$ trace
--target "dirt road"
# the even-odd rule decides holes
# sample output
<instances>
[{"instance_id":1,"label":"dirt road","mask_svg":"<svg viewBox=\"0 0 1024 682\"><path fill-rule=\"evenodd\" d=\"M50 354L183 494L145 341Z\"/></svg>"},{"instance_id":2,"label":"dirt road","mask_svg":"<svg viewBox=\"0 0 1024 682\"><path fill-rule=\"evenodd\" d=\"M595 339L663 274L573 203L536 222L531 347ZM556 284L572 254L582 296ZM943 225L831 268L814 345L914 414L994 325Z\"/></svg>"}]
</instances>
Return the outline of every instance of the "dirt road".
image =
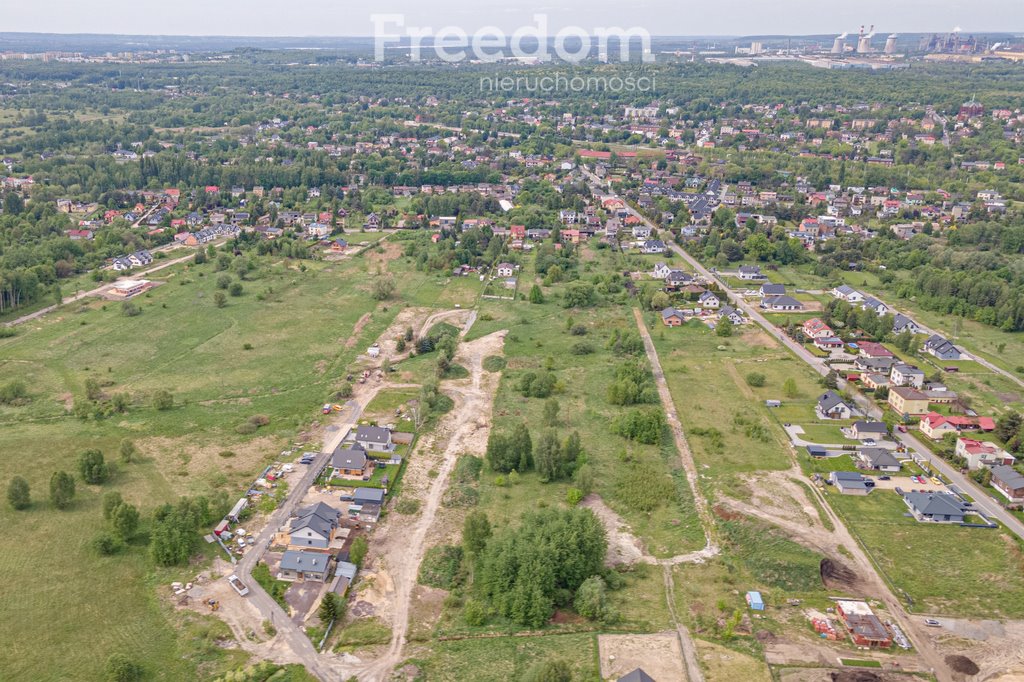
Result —
<instances>
[{"instance_id":1,"label":"dirt road","mask_svg":"<svg viewBox=\"0 0 1024 682\"><path fill-rule=\"evenodd\" d=\"M484 357L501 354L506 331L500 331L460 346L454 361L468 368L470 377L442 384L442 390L453 399L455 406L432 435L418 446L416 466L408 471L403 482L407 492L425 488L420 515L410 525L407 517L391 514L387 523L378 530L373 555L392 580L391 611L392 639L385 654L359 670L359 680L377 682L387 679L391 671L402 661L409 628L409 615L413 592L416 586L419 566L426 550L426 537L434 522L451 474L459 455L478 450L467 446L468 442L484 439L489 428L493 400L500 375L484 372L482 365ZM427 474L432 468L438 472L432 480Z\"/></svg>"}]
</instances>

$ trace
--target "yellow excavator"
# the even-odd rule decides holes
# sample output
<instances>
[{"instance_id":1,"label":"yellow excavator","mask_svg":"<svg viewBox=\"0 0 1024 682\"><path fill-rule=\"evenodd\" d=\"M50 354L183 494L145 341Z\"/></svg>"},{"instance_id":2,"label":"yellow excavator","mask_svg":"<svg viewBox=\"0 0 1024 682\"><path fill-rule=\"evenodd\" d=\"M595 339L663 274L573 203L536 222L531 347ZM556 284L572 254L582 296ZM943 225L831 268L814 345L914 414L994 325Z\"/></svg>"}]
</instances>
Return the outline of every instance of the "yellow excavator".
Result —
<instances>
[{"instance_id":1,"label":"yellow excavator","mask_svg":"<svg viewBox=\"0 0 1024 682\"><path fill-rule=\"evenodd\" d=\"M215 611L219 610L219 601L211 598L206 602L208 607L211 611Z\"/></svg>"}]
</instances>

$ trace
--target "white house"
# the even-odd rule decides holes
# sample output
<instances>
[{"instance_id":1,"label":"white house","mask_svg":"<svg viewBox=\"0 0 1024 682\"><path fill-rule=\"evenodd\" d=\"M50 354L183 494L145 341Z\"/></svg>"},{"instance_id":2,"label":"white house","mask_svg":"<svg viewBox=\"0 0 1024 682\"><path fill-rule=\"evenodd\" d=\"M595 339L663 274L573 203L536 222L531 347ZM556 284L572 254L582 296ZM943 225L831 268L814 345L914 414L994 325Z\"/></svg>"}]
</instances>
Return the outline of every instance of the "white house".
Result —
<instances>
[{"instance_id":1,"label":"white house","mask_svg":"<svg viewBox=\"0 0 1024 682\"><path fill-rule=\"evenodd\" d=\"M497 265L496 273L498 277L511 277L515 275L515 266L510 263L504 262Z\"/></svg>"},{"instance_id":2,"label":"white house","mask_svg":"<svg viewBox=\"0 0 1024 682\"><path fill-rule=\"evenodd\" d=\"M835 297L851 303L856 303L864 301L864 295L860 292L847 285L841 285L832 289L831 294Z\"/></svg>"}]
</instances>

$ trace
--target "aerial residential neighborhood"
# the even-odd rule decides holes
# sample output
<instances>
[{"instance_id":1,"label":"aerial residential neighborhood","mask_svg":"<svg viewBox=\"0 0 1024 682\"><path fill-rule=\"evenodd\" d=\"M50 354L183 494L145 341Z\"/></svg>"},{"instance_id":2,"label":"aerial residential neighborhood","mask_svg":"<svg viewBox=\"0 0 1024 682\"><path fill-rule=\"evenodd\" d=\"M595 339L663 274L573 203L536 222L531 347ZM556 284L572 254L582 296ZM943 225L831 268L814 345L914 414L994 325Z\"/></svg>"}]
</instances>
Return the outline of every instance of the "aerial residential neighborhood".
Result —
<instances>
[{"instance_id":1,"label":"aerial residential neighborhood","mask_svg":"<svg viewBox=\"0 0 1024 682\"><path fill-rule=\"evenodd\" d=\"M6 454L2 680L278 682L1007 682L1024 678L1024 49L1020 11L988 2L856 8L866 26L849 26L845 5L621 6L636 35L567 55L560 13L585 18L574 40L586 43L614 18L607 7L528 8L536 41L497 36L488 49L465 22L520 22L521 8L421 6L418 11L466 36L460 49L413 16L337 5L119 7L116 0L80 7L43 0L7 11L0 46L0 442Z\"/></svg>"}]
</instances>

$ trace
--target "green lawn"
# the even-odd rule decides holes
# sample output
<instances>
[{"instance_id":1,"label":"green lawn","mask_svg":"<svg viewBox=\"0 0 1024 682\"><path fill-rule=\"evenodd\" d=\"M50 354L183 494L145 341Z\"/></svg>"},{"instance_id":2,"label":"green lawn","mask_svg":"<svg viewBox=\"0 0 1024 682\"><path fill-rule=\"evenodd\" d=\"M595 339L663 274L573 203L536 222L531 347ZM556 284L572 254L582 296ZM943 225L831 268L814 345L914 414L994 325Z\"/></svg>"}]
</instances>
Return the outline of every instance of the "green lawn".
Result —
<instances>
[{"instance_id":1,"label":"green lawn","mask_svg":"<svg viewBox=\"0 0 1024 682\"><path fill-rule=\"evenodd\" d=\"M356 354L378 337L404 305L448 306L450 301L472 301L476 294L472 281L448 287L447 278L418 272L405 257L383 263L378 253L336 263L298 262L266 257L243 283L245 293L217 309L214 264L172 267L153 278L168 282L135 300L143 314L123 317L119 304L95 300L62 310L19 328L18 336L0 340L0 376L26 382L33 401L20 407L0 407L0 447L7 455L7 473L27 478L35 501L31 510L15 513L4 503L0 516L13 548L0 561L6 597L0 613L0 666L12 680L100 680L107 655L122 651L147 664L147 680L206 679L239 665L246 657L215 645L224 634L196 634L194 627L175 627L182 618L159 597L172 580L192 580L202 566L156 571L147 556L144 523L140 543L112 558L100 557L90 546L101 527L100 499L104 491L115 490L140 507L145 520L156 505L184 494L206 493L217 503L235 498L256 472L294 442L309 425L322 419L319 409L341 382ZM119 467L104 487L79 485L75 501L68 511L56 511L45 499L49 478L57 468L74 472L77 452L95 446L115 461L119 440L132 437L140 451L139 461ZM127 393L130 405L126 414L81 420L65 412L70 401L84 401L86 379L98 381L104 393ZM394 274L399 290L392 300L377 303L368 295L369 279L380 265ZM254 435L238 435L235 428L254 415L266 415L270 421ZM168 388L176 398L173 409L159 412L152 407L152 394ZM349 344L356 322L369 313L360 334ZM74 665L52 665L55 660L74 661Z\"/></svg>"},{"instance_id":2,"label":"green lawn","mask_svg":"<svg viewBox=\"0 0 1024 682\"><path fill-rule=\"evenodd\" d=\"M594 680L599 678L596 634L554 634L540 637L511 637L432 642L429 650L408 661L421 668L427 680L443 682L461 682L469 679L480 682L505 682L522 679L532 665L548 659L561 659L570 664L574 673L573 679Z\"/></svg>"},{"instance_id":3,"label":"green lawn","mask_svg":"<svg viewBox=\"0 0 1024 682\"><path fill-rule=\"evenodd\" d=\"M1024 574L1019 570L1024 557L1019 543L1001 530L970 528L940 524L924 524L905 516L907 509L900 497L892 492L879 490L865 497L845 496L829 491L828 501L845 519L900 596L904 591L913 599L915 612L971 617L1020 618L1024 613Z\"/></svg>"}]
</instances>

